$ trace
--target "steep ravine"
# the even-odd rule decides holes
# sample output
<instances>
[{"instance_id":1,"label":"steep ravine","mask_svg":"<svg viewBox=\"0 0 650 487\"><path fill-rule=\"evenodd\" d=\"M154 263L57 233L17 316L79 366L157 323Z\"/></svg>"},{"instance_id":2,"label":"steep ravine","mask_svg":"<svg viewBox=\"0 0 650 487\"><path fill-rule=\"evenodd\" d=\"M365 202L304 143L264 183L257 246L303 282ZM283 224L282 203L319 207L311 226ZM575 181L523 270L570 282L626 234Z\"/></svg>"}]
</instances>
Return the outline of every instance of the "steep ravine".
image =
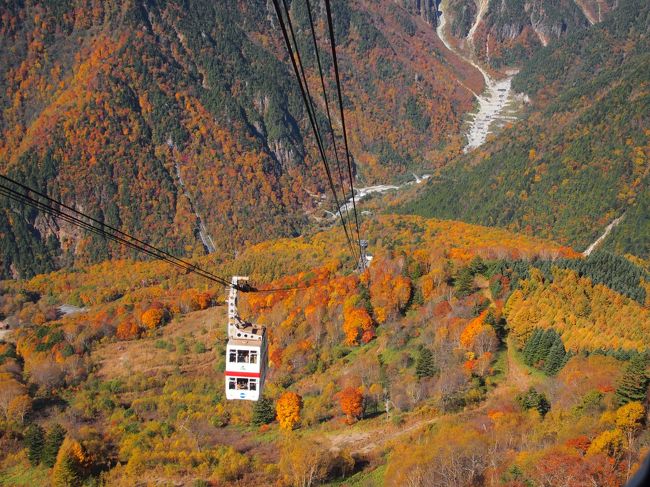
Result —
<instances>
[{"instance_id":1,"label":"steep ravine","mask_svg":"<svg viewBox=\"0 0 650 487\"><path fill-rule=\"evenodd\" d=\"M198 212L191 196L185 185L181 175L179 163L175 161L174 166L179 188L184 196L187 198L192 212L196 218L196 224L195 235L197 233L207 253L212 253L216 251L216 248L212 238L208 233L202 218ZM175 149L175 144L169 139L168 144L170 148Z\"/></svg>"},{"instance_id":2,"label":"steep ravine","mask_svg":"<svg viewBox=\"0 0 650 487\"><path fill-rule=\"evenodd\" d=\"M468 63L480 71L485 81L485 91L480 95L475 94L478 104L476 112L470 114L470 120L467 132L467 142L463 151L468 152L480 146L487 140L487 136L507 124L517 119L516 112L516 106L522 102L522 98L513 93L511 86L511 80L515 73L511 73L503 79L497 80L493 79L483 67L470 57L455 49L447 36L446 26L447 22L444 12L446 8L446 1L440 3L439 21L436 30L439 37L446 47L455 53ZM482 2L477 17L468 34L468 40L472 42L474 33L487 7L487 2Z\"/></svg>"}]
</instances>

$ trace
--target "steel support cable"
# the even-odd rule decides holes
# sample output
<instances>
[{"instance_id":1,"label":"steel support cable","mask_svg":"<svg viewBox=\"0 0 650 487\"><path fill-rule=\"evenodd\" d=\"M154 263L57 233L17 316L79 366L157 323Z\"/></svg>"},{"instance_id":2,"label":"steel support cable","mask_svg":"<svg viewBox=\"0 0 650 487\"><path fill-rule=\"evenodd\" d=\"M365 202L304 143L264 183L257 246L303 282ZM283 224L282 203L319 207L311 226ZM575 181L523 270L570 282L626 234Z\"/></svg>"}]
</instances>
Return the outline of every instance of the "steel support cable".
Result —
<instances>
[{"instance_id":1,"label":"steel support cable","mask_svg":"<svg viewBox=\"0 0 650 487\"><path fill-rule=\"evenodd\" d=\"M343 178L336 140L332 120L327 92L325 85L322 67L316 36L313 19L310 0L306 0L307 9L311 32L312 39L317 61L318 68L324 100L330 133L332 140L336 163L339 180L342 190L345 203L345 207L348 224L351 220L345 190L345 184Z\"/></svg>"},{"instance_id":2,"label":"steel support cable","mask_svg":"<svg viewBox=\"0 0 650 487\"><path fill-rule=\"evenodd\" d=\"M311 110L311 116L314 122L316 129L316 136L319 146L332 192L333 192L338 212L345 230L347 240L354 259L358 260L354 249L352 229L348 219L347 225L341 211L341 205L338 201L337 194L326 154L325 148L321 134L312 96L309 87L298 45L286 0L282 0L292 41L294 46L299 68L309 104L308 111ZM345 193L344 188L342 185L343 196L345 200ZM316 47L316 55L318 56L318 50Z\"/></svg>"},{"instance_id":3,"label":"steel support cable","mask_svg":"<svg viewBox=\"0 0 650 487\"><path fill-rule=\"evenodd\" d=\"M37 210L67 222L98 235L118 242L126 245L131 246L127 241L120 241L118 237L113 238L108 234L104 232L100 229L60 211L26 196L0 185L0 194L21 204L30 206ZM154 253L145 249L137 248L137 249L155 257L161 258Z\"/></svg>"},{"instance_id":4,"label":"steel support cable","mask_svg":"<svg viewBox=\"0 0 650 487\"><path fill-rule=\"evenodd\" d=\"M304 77L305 87L301 78L301 69L304 76L304 70L302 70L302 62L296 45L296 56L300 65L300 70L294 57L293 50L278 0L273 0L274 5L290 60L297 80L299 85L301 95L308 114L309 121L316 140L319 152L324 165L329 184L333 194L335 202L352 255L356 260L356 254L341 211L341 206L338 199L333 180L322 143L315 115L312 111L312 105L308 96L308 87L306 81L306 77ZM291 27L291 21L286 6L286 2L283 0L286 12L288 23ZM291 28L293 38L295 43L295 38L292 27Z\"/></svg>"},{"instance_id":5,"label":"steel support cable","mask_svg":"<svg viewBox=\"0 0 650 487\"><path fill-rule=\"evenodd\" d=\"M37 200L26 194L21 193L9 187L0 184L0 194L20 203L28 205L36 209L61 219L76 226L124 245L171 264L184 270L192 272L198 275L223 285L232 286L228 281L187 261L175 257L168 253L148 244L142 245L135 243L141 241L121 231L117 232L127 238L107 232L105 228L112 228L85 214L74 210L77 215L100 224L99 228L75 216ZM46 197L49 200L58 205L56 200ZM60 204L60 206L70 208L66 205Z\"/></svg>"},{"instance_id":6,"label":"steel support cable","mask_svg":"<svg viewBox=\"0 0 650 487\"><path fill-rule=\"evenodd\" d=\"M351 165L351 161L345 121L342 97L342 93L335 45L334 29L331 12L330 0L325 0L330 38L331 48L336 81L339 106L346 156L350 183L350 187L352 194L353 211L355 218L355 222L360 255L362 255L360 236L359 224L356 206Z\"/></svg>"},{"instance_id":7,"label":"steel support cable","mask_svg":"<svg viewBox=\"0 0 650 487\"><path fill-rule=\"evenodd\" d=\"M0 186L0 194L20 203L28 205L40 211L67 222L100 236L130 247L153 257L171 264L183 270L195 273L200 276L223 285L225 283L220 280L218 280L201 269L195 266L188 267L158 254L152 251L115 236L89 224L60 211L11 190L7 191L5 187ZM225 284L231 285L226 282Z\"/></svg>"},{"instance_id":8,"label":"steel support cable","mask_svg":"<svg viewBox=\"0 0 650 487\"><path fill-rule=\"evenodd\" d=\"M226 281L216 277L205 271L191 264L187 266L166 257L156 252L133 243L120 237L114 235L65 213L20 194L13 192L0 189L0 193L9 198L20 203L28 205L40 211L90 232L149 255L154 258L171 264L185 271L194 273L201 277L205 278L223 285L231 285Z\"/></svg>"},{"instance_id":9,"label":"steel support cable","mask_svg":"<svg viewBox=\"0 0 650 487\"><path fill-rule=\"evenodd\" d=\"M222 278L181 259L175 258L171 259L166 256L167 253L148 244L147 247L139 245L106 231L65 212L4 185L0 184L0 194L14 201L30 207L83 229L129 247L175 266L180 269L192 272L199 276L229 287L233 287L231 283ZM239 287L240 292L249 293L287 292L286 291L307 289L313 286L312 285L277 288L259 289L252 287ZM112 228L78 211L73 211L84 217L99 223L103 227ZM41 194L22 184L16 183L20 186L40 195ZM58 200L43 196L58 205ZM120 231L124 235L137 241L138 240ZM70 208L61 202L60 206ZM8 180L13 181L9 178L3 177Z\"/></svg>"},{"instance_id":10,"label":"steel support cable","mask_svg":"<svg viewBox=\"0 0 650 487\"><path fill-rule=\"evenodd\" d=\"M195 265L170 253L149 244L120 230L81 212L72 207L52 198L47 195L4 175L0 174L0 178L13 184L28 192L39 196L58 206L66 209L76 215L87 219L99 225L103 228L113 231L124 239L129 239L138 245L135 245L130 242L120 242L154 256L159 259L173 261L179 264L187 270L197 269L206 275L203 276L211 279L216 282L229 284L227 280L208 271L199 268ZM67 214L67 218L75 218L74 215ZM14 191L10 188L2 186L5 190ZM28 194L20 196L29 198ZM81 222L85 225L91 225L86 222ZM51 210L60 211L49 207ZM154 251L155 255L150 253ZM43 204L41 201L37 203ZM106 230L102 230L107 234Z\"/></svg>"}]
</instances>

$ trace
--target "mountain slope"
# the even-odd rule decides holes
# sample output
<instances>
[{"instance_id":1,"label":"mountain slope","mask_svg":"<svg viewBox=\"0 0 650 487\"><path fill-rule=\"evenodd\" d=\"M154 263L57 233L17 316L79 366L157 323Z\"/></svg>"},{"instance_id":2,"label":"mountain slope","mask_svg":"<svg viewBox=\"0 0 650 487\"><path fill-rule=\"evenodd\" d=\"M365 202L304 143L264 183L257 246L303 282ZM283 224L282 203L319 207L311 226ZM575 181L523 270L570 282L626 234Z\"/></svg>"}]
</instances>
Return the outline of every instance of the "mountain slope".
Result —
<instances>
[{"instance_id":1,"label":"mountain slope","mask_svg":"<svg viewBox=\"0 0 650 487\"><path fill-rule=\"evenodd\" d=\"M604 244L621 252L633 252L642 257L649 256L647 220L640 208L647 207L650 167L648 161L648 114L650 110L648 36L650 8L646 2L624 1L605 21L542 50L527 63L512 82L517 90L526 92L535 101L528 117L503 133L478 151L459 159L428 185L417 199L405 206L404 211L496 225L552 238L581 249L586 248L616 216L630 212L611 236L617 244Z\"/></svg>"},{"instance_id":2,"label":"mountain slope","mask_svg":"<svg viewBox=\"0 0 650 487\"><path fill-rule=\"evenodd\" d=\"M611 259L582 261L575 252L550 242L494 228L408 216L381 215L363 222L375 258L367 273L355 273L340 228L308 236L262 242L217 265L209 255L198 259L199 264L221 275L248 272L259 287L281 289L274 292L241 294L241 316L268 327L270 364L264 391L271 414L261 414L259 404L224 399L225 319L222 287L210 287L199 277L158 262L113 261L0 284L0 319L11 325L10 343L0 343L0 440L0 483L18 484L17 475L56 476L58 470L30 464L20 437L36 422L50 432L59 421L85 460L76 473L82 479L116 485L153 482L184 485L203 482L243 485L301 485L300 476L319 465L313 484L361 479L372 485L449 485L433 475L421 481L404 463L426 470L442 463L445 470L472 460L473 469L461 469L470 479L458 485L475 485L491 474L544 478L526 459L572 448L568 440L581 436L580 448L610 428L607 418L615 413L614 389L635 349L646 349L650 332L647 307L569 269L555 268L555 262L601 277L597 281L639 284L639 270ZM526 339L537 328L559 330L557 352L563 352L557 376L546 375L521 362L513 343ZM590 480L610 472L605 485L623 485L622 459L599 452L585 456L574 452L579 469L572 478ZM299 394L297 422L286 429L275 422L274 406L288 394ZM64 302L85 306L79 313L60 317L55 307ZM546 401L539 412L518 397L527 394ZM642 434L630 456L635 462L648 441ZM415 452L424 442L435 455ZM630 328L617 339L619 321ZM428 443L442 431L444 442ZM600 342L591 341L595 328ZM609 343L605 351L594 348Z\"/></svg>"},{"instance_id":3,"label":"mountain slope","mask_svg":"<svg viewBox=\"0 0 650 487\"><path fill-rule=\"evenodd\" d=\"M4 2L0 9L0 42L7 47L0 60L1 112L0 170L43 191L92 213L95 217L177 253L191 255L205 252L198 232L203 227L219 249L229 252L245 241L259 241L262 235L294 235L308 224L308 215L317 212L322 200L309 194L326 194L325 180L271 4L262 0L250 2L118 2ZM453 64L438 54L439 43L421 2L406 2L402 8L391 2L335 2L333 6L355 170L366 181L384 181L423 165L441 164L443 153L459 148L461 115L471 108L472 94L456 81L480 90L481 80L471 68ZM23 276L78 262L90 262L123 255L117 248L4 202L0 225L3 237L2 276ZM304 3L293 2L291 12L313 93L319 92ZM318 34L332 101L334 97L331 60L326 40L323 6L314 4ZM324 100L315 96L320 124L324 126Z\"/></svg>"}]
</instances>

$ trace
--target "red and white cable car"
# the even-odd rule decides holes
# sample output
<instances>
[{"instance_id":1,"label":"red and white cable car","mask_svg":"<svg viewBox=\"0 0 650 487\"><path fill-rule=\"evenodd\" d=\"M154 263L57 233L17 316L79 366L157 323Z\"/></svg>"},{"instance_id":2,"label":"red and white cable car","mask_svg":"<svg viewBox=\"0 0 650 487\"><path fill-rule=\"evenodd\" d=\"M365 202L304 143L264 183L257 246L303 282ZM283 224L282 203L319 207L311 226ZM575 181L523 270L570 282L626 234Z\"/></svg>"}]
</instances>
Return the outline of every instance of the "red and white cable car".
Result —
<instances>
[{"instance_id":1,"label":"red and white cable car","mask_svg":"<svg viewBox=\"0 0 650 487\"><path fill-rule=\"evenodd\" d=\"M267 340L265 327L243 321L239 316L237 308L237 296L241 281L247 281L249 277L233 276L232 285L229 289L228 302L228 340L226 352L225 390L227 400L248 400L257 401L261 396L267 369Z\"/></svg>"}]
</instances>

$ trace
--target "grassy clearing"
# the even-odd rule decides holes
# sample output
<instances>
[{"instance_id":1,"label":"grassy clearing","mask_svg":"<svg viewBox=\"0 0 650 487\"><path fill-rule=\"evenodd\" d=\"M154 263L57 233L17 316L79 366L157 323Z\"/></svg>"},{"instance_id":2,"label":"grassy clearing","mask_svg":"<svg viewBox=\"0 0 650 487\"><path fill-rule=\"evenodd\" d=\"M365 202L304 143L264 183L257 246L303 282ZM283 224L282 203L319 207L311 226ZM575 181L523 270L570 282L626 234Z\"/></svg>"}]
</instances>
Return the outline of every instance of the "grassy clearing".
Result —
<instances>
[{"instance_id":1,"label":"grassy clearing","mask_svg":"<svg viewBox=\"0 0 650 487\"><path fill-rule=\"evenodd\" d=\"M548 378L543 372L537 369L526 364L521 353L512 342L509 338L508 340L508 349L510 353L513 360L516 361L516 365L524 371L528 375L533 379L538 382L546 382Z\"/></svg>"},{"instance_id":2,"label":"grassy clearing","mask_svg":"<svg viewBox=\"0 0 650 487\"><path fill-rule=\"evenodd\" d=\"M346 479L324 484L327 487L371 487L384 485L384 478L386 469L386 465L382 465L370 471L361 471Z\"/></svg>"},{"instance_id":3,"label":"grassy clearing","mask_svg":"<svg viewBox=\"0 0 650 487\"><path fill-rule=\"evenodd\" d=\"M33 467L26 461L24 461L0 471L0 486L7 487L23 487L44 486L49 485L49 469L42 466Z\"/></svg>"},{"instance_id":4,"label":"grassy clearing","mask_svg":"<svg viewBox=\"0 0 650 487\"><path fill-rule=\"evenodd\" d=\"M493 374L487 378L487 381L490 386L496 386L506 380L508 372L508 351L505 347L496 352L496 356L495 361L493 365Z\"/></svg>"}]
</instances>

